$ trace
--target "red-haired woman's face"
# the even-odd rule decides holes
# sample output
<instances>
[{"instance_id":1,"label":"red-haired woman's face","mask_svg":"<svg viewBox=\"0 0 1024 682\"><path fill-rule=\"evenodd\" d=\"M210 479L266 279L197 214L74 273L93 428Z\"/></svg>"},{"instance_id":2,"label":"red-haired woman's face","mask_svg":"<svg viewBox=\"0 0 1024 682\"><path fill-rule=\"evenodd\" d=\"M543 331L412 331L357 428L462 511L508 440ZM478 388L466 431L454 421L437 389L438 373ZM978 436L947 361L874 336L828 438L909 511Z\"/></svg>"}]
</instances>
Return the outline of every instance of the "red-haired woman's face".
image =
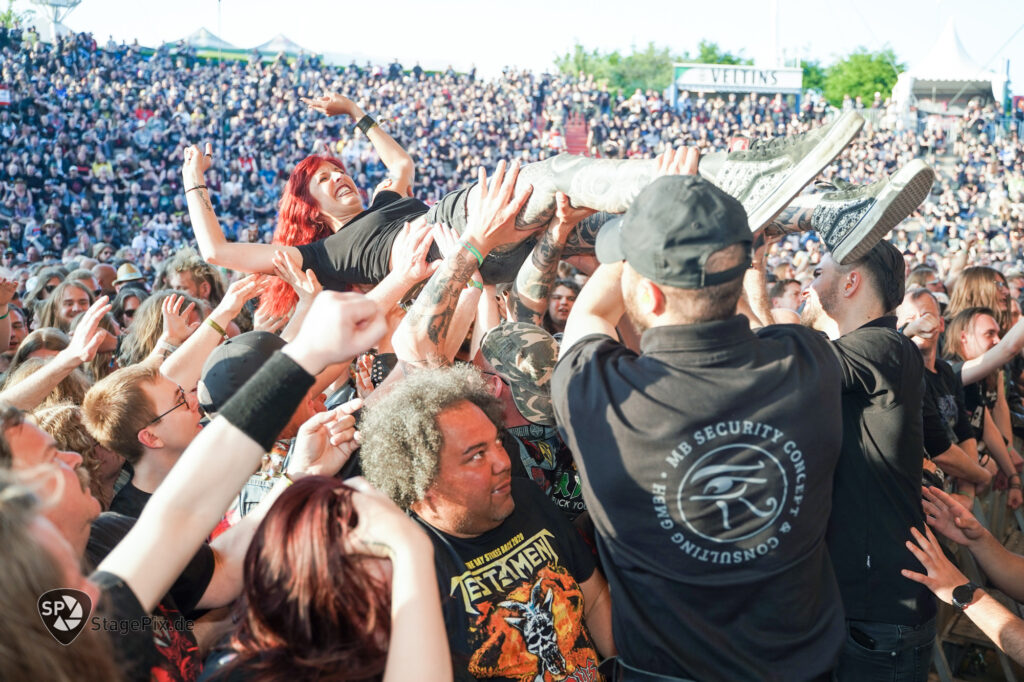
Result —
<instances>
[{"instance_id":1,"label":"red-haired woman's face","mask_svg":"<svg viewBox=\"0 0 1024 682\"><path fill-rule=\"evenodd\" d=\"M329 217L344 221L349 219L363 210L361 199L356 184L350 176L338 167L328 162L323 162L310 179L308 188L311 196L319 205L321 213Z\"/></svg>"}]
</instances>

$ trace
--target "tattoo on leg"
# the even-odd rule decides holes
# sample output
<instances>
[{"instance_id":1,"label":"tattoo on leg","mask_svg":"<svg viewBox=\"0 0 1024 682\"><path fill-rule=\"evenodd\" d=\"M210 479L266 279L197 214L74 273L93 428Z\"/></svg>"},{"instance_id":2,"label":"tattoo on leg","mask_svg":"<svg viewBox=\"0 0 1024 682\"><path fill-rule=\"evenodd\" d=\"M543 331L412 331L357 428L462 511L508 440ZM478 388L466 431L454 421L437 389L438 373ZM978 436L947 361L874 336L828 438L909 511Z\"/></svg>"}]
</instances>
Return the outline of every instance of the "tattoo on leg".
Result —
<instances>
[{"instance_id":1,"label":"tattoo on leg","mask_svg":"<svg viewBox=\"0 0 1024 682\"><path fill-rule=\"evenodd\" d=\"M775 218L764 227L766 235L773 236L809 231L813 229L812 225L813 209L800 207L788 206Z\"/></svg>"}]
</instances>

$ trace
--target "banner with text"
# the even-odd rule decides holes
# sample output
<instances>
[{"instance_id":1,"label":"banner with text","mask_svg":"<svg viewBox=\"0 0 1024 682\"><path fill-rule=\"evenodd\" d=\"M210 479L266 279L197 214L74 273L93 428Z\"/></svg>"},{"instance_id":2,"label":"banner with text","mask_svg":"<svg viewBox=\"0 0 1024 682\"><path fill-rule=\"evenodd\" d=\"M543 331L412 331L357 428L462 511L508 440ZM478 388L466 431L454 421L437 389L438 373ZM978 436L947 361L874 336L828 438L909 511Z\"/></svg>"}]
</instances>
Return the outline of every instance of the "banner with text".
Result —
<instances>
[{"instance_id":1,"label":"banner with text","mask_svg":"<svg viewBox=\"0 0 1024 682\"><path fill-rule=\"evenodd\" d=\"M753 66L743 66L704 64L676 64L674 70L674 84L677 92L683 91L757 93L776 94L800 94L802 89L802 70L798 68L761 68Z\"/></svg>"}]
</instances>

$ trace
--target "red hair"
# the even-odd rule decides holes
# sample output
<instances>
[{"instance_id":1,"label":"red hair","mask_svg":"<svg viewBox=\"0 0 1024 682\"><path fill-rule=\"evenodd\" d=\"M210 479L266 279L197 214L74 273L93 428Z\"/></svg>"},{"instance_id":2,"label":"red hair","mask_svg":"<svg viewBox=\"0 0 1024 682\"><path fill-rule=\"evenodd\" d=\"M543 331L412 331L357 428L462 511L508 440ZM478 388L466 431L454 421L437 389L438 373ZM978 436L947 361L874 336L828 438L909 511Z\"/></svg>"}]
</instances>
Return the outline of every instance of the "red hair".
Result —
<instances>
[{"instance_id":1,"label":"red hair","mask_svg":"<svg viewBox=\"0 0 1024 682\"><path fill-rule=\"evenodd\" d=\"M238 627L230 642L238 657L223 670L226 677L238 666L247 679L381 679L385 668L390 630L390 588L386 581L366 570L366 562L377 560L350 553L346 548L352 541L346 539L358 520L352 502L353 490L334 477L308 476L297 481L280 495L253 537L245 559L244 590L239 607Z\"/></svg>"},{"instance_id":2,"label":"red hair","mask_svg":"<svg viewBox=\"0 0 1024 682\"><path fill-rule=\"evenodd\" d=\"M333 232L327 221L323 218L319 204L314 200L309 190L310 181L319 168L325 163L331 164L347 174L347 170L341 160L328 155L311 155L299 162L292 171L279 204L278 221L273 238L273 243L289 246L308 244L330 236ZM261 306L269 315L280 316L287 315L297 301L297 297L290 285L276 277L261 298Z\"/></svg>"}]
</instances>

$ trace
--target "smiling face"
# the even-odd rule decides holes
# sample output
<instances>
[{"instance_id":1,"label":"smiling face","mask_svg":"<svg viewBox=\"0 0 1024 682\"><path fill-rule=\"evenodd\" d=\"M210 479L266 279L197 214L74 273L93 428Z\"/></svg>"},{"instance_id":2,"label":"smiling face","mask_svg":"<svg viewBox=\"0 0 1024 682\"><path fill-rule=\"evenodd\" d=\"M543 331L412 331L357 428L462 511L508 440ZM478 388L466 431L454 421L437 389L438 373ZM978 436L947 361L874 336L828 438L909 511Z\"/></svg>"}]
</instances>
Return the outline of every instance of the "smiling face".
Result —
<instances>
[{"instance_id":1,"label":"smiling face","mask_svg":"<svg viewBox=\"0 0 1024 682\"><path fill-rule=\"evenodd\" d=\"M64 289L59 303L60 317L69 325L77 315L86 311L90 305L89 294L83 289L76 286L69 286Z\"/></svg>"},{"instance_id":2,"label":"smiling face","mask_svg":"<svg viewBox=\"0 0 1024 682\"><path fill-rule=\"evenodd\" d=\"M322 214L327 217L342 224L350 219L363 210L361 198L355 183L349 175L332 163L323 162L309 180L308 189L311 197L318 205Z\"/></svg>"},{"instance_id":3,"label":"smiling face","mask_svg":"<svg viewBox=\"0 0 1024 682\"><path fill-rule=\"evenodd\" d=\"M429 523L443 531L458 537L474 537L498 526L513 512L515 504L511 494L510 458L503 447L496 427L481 409L471 402L465 401L443 410L437 417L438 426L444 435L444 445L440 454L438 475L422 501L412 507Z\"/></svg>"}]
</instances>

